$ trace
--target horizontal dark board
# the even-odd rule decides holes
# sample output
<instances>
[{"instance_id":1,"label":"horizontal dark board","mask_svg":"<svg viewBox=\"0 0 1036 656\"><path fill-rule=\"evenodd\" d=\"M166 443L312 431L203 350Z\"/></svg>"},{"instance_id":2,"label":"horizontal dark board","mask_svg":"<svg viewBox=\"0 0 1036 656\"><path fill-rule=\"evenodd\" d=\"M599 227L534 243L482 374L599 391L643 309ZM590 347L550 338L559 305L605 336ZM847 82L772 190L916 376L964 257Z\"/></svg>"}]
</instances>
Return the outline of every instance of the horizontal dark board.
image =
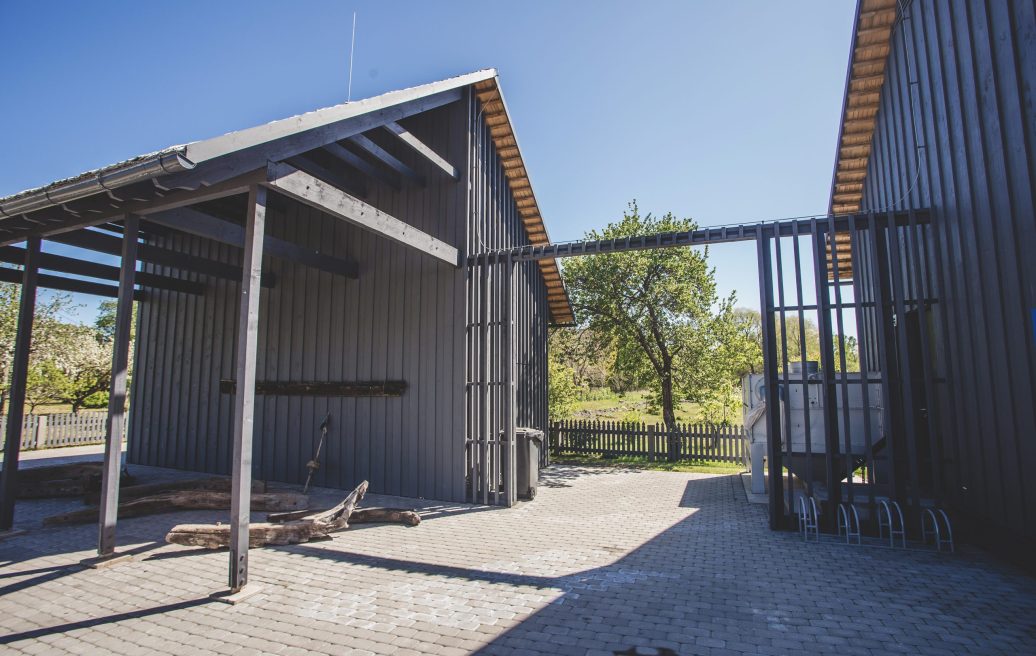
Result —
<instances>
[{"instance_id":1,"label":"horizontal dark board","mask_svg":"<svg viewBox=\"0 0 1036 656\"><path fill-rule=\"evenodd\" d=\"M408 386L405 381L306 381L302 382L282 381L256 381L256 394L283 396L355 397L399 397L405 392ZM220 391L224 394L233 394L236 390L236 380L222 379L220 383Z\"/></svg>"}]
</instances>

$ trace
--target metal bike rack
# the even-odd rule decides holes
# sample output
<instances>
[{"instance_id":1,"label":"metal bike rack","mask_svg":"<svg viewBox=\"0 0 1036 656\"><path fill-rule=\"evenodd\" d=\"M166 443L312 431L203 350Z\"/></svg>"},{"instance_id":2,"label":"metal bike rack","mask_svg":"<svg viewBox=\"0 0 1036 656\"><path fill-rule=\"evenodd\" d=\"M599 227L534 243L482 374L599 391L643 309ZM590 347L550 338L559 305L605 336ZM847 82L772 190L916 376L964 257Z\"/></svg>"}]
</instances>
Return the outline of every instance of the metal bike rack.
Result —
<instances>
[{"instance_id":1,"label":"metal bike rack","mask_svg":"<svg viewBox=\"0 0 1036 656\"><path fill-rule=\"evenodd\" d=\"M812 530L815 541L819 542L818 510L814 497L809 497L807 502L807 497L799 497L799 530L803 535L805 541L809 541L809 535Z\"/></svg>"},{"instance_id":2,"label":"metal bike rack","mask_svg":"<svg viewBox=\"0 0 1036 656\"><path fill-rule=\"evenodd\" d=\"M838 535L841 536L844 532L846 540L846 544L853 544L852 540L855 538L855 544L860 545L862 542L859 517L855 506L848 503L841 503L838 509Z\"/></svg>"},{"instance_id":3,"label":"metal bike rack","mask_svg":"<svg viewBox=\"0 0 1036 656\"><path fill-rule=\"evenodd\" d=\"M879 503L878 519L879 537L883 539L887 527L889 534L890 546L895 549L895 540L896 536L900 536L902 548L906 548L905 526L902 511L897 501L882 500Z\"/></svg>"},{"instance_id":4,"label":"metal bike rack","mask_svg":"<svg viewBox=\"0 0 1036 656\"><path fill-rule=\"evenodd\" d=\"M922 539L927 545L929 533L934 537L934 543L938 551L942 551L944 545L948 545L950 553L954 553L955 549L951 524L946 512L939 508L926 508L922 516Z\"/></svg>"}]
</instances>

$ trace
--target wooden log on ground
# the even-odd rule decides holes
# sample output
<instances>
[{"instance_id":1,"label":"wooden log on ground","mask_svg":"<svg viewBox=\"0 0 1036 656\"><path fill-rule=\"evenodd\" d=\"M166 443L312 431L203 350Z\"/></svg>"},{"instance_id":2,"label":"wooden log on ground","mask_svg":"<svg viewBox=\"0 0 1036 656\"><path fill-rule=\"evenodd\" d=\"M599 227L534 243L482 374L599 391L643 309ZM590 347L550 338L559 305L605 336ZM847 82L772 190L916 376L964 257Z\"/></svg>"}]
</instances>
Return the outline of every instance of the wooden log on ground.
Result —
<instances>
[{"instance_id":1,"label":"wooden log on ground","mask_svg":"<svg viewBox=\"0 0 1036 656\"><path fill-rule=\"evenodd\" d=\"M349 524L372 523L399 523L412 526L420 525L421 519L417 512L411 509L393 508L363 508L354 510L349 520ZM267 515L267 522L274 523L280 523L305 519L316 514L313 510L294 511L273 513Z\"/></svg>"},{"instance_id":2,"label":"wooden log on ground","mask_svg":"<svg viewBox=\"0 0 1036 656\"><path fill-rule=\"evenodd\" d=\"M17 497L23 499L79 496L100 489L104 463L98 462L77 463L19 469L17 481ZM128 474L127 470L123 468L120 479L120 485L132 486L136 479Z\"/></svg>"},{"instance_id":3,"label":"wooden log on ground","mask_svg":"<svg viewBox=\"0 0 1036 656\"><path fill-rule=\"evenodd\" d=\"M183 490L204 490L226 492L230 492L231 479L227 477L211 477L200 479L176 480L136 485L120 488L119 497L121 501L125 501ZM267 486L265 481L253 480L251 490L253 494L267 492ZM99 493L89 493L84 496L84 503L91 505L99 504Z\"/></svg>"},{"instance_id":4,"label":"wooden log on ground","mask_svg":"<svg viewBox=\"0 0 1036 656\"><path fill-rule=\"evenodd\" d=\"M417 512L411 509L389 508L367 508L354 511L350 519L350 524L369 523L400 523L409 526L416 526L420 524L421 519Z\"/></svg>"},{"instance_id":5,"label":"wooden log on ground","mask_svg":"<svg viewBox=\"0 0 1036 656\"><path fill-rule=\"evenodd\" d=\"M249 525L249 547L258 547L268 545L281 545L302 543L314 538L327 536L332 532L348 528L348 522L357 504L361 501L367 490L368 482L364 481L339 504L332 508L301 520L288 521L280 523L258 523ZM215 549L227 547L230 541L230 525L210 525L189 524L174 526L165 538L169 543Z\"/></svg>"},{"instance_id":6,"label":"wooden log on ground","mask_svg":"<svg viewBox=\"0 0 1036 656\"><path fill-rule=\"evenodd\" d=\"M225 510L230 507L231 497L230 492L201 490L184 490L144 497L119 504L118 519L186 510ZM304 509L308 504L308 496L293 492L271 492L251 494L252 508L256 510L295 510ZM45 526L76 524L94 522L98 520L99 509L94 507L45 518L43 522Z\"/></svg>"}]
</instances>

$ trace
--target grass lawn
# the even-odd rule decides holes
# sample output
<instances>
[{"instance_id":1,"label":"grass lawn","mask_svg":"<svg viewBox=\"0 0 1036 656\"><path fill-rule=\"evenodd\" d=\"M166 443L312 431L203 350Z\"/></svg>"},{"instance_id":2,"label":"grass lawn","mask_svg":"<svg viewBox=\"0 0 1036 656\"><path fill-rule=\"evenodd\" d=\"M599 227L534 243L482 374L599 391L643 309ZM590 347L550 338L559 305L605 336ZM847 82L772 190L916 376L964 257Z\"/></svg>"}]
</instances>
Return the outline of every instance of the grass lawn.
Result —
<instances>
[{"instance_id":1,"label":"grass lawn","mask_svg":"<svg viewBox=\"0 0 1036 656\"><path fill-rule=\"evenodd\" d=\"M571 418L575 420L633 422L641 422L649 424L663 423L661 414L650 412L649 391L640 390L619 394L605 389L593 389L591 398L576 402ZM700 407L696 403L680 402L675 409L677 421L681 423L698 423L703 421ZM742 418L740 412L730 419L734 425L740 425Z\"/></svg>"},{"instance_id":2,"label":"grass lawn","mask_svg":"<svg viewBox=\"0 0 1036 656\"><path fill-rule=\"evenodd\" d=\"M732 474L744 471L744 467L739 463L729 463L698 461L663 462L651 462L643 457L624 457L604 458L600 456L558 456L551 458L551 464L562 464L588 466L622 467L663 471L720 474Z\"/></svg>"}]
</instances>

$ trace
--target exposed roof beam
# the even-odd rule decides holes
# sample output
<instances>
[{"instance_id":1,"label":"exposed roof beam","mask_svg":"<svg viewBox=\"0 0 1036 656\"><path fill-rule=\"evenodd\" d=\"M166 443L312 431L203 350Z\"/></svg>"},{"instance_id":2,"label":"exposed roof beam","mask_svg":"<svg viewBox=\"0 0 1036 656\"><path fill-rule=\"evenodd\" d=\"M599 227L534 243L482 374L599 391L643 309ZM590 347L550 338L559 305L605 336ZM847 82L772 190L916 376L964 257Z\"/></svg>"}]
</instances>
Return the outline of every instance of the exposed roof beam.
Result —
<instances>
[{"instance_id":1,"label":"exposed roof beam","mask_svg":"<svg viewBox=\"0 0 1036 656\"><path fill-rule=\"evenodd\" d=\"M340 188L344 189L361 198L366 198L368 194L366 182L362 178L350 179L338 172L332 170L314 159L311 155L318 151L289 158L286 162L297 168Z\"/></svg>"},{"instance_id":2,"label":"exposed roof beam","mask_svg":"<svg viewBox=\"0 0 1036 656\"><path fill-rule=\"evenodd\" d=\"M450 177L455 180L459 180L459 171L432 149L421 141L414 135L397 123L393 121L387 123L383 126L386 130L395 135L405 144L424 157Z\"/></svg>"},{"instance_id":3,"label":"exposed roof beam","mask_svg":"<svg viewBox=\"0 0 1036 656\"><path fill-rule=\"evenodd\" d=\"M243 226L217 218L190 207L185 207L158 214L150 215L146 220L168 228L185 232L240 248L244 245L245 231ZM263 252L274 257L302 264L318 270L354 279L358 277L358 265L354 260L336 258L282 239L266 234L264 238Z\"/></svg>"},{"instance_id":4,"label":"exposed roof beam","mask_svg":"<svg viewBox=\"0 0 1036 656\"><path fill-rule=\"evenodd\" d=\"M238 266L204 258L148 244L140 244L138 248L138 259L142 261L237 282L241 280L241 268ZM116 237L88 230L81 230L50 236L50 240L86 249L113 255L121 255L121 239ZM263 273L263 287L274 287L274 278L271 274Z\"/></svg>"},{"instance_id":5,"label":"exposed roof beam","mask_svg":"<svg viewBox=\"0 0 1036 656\"><path fill-rule=\"evenodd\" d=\"M377 180L397 190L401 189L401 185L397 175L388 173L381 169L336 142L325 146L324 150L330 155L364 174Z\"/></svg>"},{"instance_id":6,"label":"exposed roof beam","mask_svg":"<svg viewBox=\"0 0 1036 656\"><path fill-rule=\"evenodd\" d=\"M40 268L47 270L108 280L119 280L120 267L48 253L40 253ZM206 286L197 282L137 271L136 279L143 286L199 295L204 293ZM13 246L0 247L0 261L15 264L22 264L25 260L25 249Z\"/></svg>"},{"instance_id":7,"label":"exposed roof beam","mask_svg":"<svg viewBox=\"0 0 1036 656\"><path fill-rule=\"evenodd\" d=\"M200 165L194 170L170 175L162 178L162 182L170 186L194 188L200 184L210 184L227 179L262 166L268 161L280 161L378 127L389 121L397 121L460 100L464 92L464 88L453 88L369 111L332 123L325 124L299 132L284 131L279 122L253 129L261 131L265 128L269 131L277 131L271 136L259 136L254 139L263 143L226 154ZM235 132L224 137L233 140ZM188 157L193 154L189 147Z\"/></svg>"},{"instance_id":8,"label":"exposed roof beam","mask_svg":"<svg viewBox=\"0 0 1036 656\"><path fill-rule=\"evenodd\" d=\"M267 186L289 197L318 209L330 215L420 251L456 267L459 263L457 249L447 243L435 238L320 180L287 164L273 163L268 166L268 179Z\"/></svg>"},{"instance_id":9,"label":"exposed roof beam","mask_svg":"<svg viewBox=\"0 0 1036 656\"><path fill-rule=\"evenodd\" d=\"M64 291L116 298L118 297L118 287L111 285L61 277L47 274L38 274L37 283L39 287ZM20 284L22 280L22 271L5 267L0 267L0 281ZM134 300L146 300L146 294L138 289L134 294Z\"/></svg>"},{"instance_id":10,"label":"exposed roof beam","mask_svg":"<svg viewBox=\"0 0 1036 656\"><path fill-rule=\"evenodd\" d=\"M394 170L419 184L424 184L424 178L410 167L375 143L364 135L359 134L350 137L350 141L366 151L381 161Z\"/></svg>"}]
</instances>

